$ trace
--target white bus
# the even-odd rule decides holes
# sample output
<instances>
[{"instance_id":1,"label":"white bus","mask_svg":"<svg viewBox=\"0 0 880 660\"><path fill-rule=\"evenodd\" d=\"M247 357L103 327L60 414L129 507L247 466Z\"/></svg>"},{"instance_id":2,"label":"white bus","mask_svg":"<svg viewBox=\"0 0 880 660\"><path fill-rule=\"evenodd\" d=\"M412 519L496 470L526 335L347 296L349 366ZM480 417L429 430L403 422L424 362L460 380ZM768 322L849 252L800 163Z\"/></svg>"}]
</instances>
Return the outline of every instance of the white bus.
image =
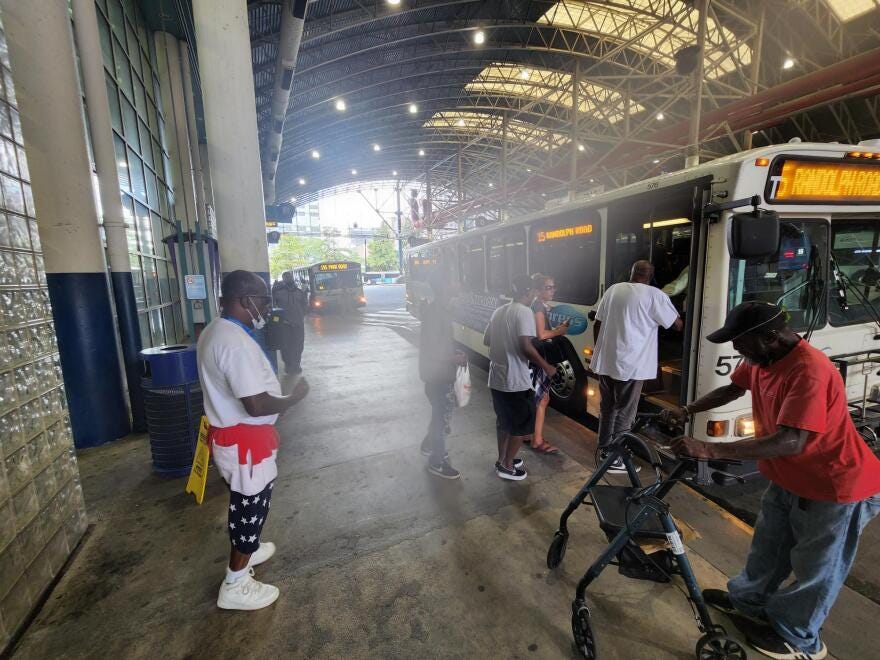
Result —
<instances>
[{"instance_id":1,"label":"white bus","mask_svg":"<svg viewBox=\"0 0 880 660\"><path fill-rule=\"evenodd\" d=\"M644 385L642 408L655 410L692 401L722 384L742 359L731 346L708 343L705 336L722 325L728 310L744 300L765 300L784 305L796 332L811 332L811 342L835 360L853 363L843 370L851 402L878 399L878 364L872 362L871 350L880 359L880 327L875 307L880 299L880 141L855 146L801 143L776 145L743 152L505 223L412 248L408 253L408 303L414 314L424 294L425 271L438 268L461 287L455 310L455 339L471 350L486 356L482 336L492 311L504 302L513 276L539 272L554 277L558 287L550 321L572 320L567 335L554 341L547 354L562 374L551 390L555 405L569 413L599 416L599 381L589 372L593 341L588 315L609 285L627 279L632 262L644 258L654 263L656 286L666 287L686 323L683 332L660 331L658 378ZM701 440L728 441L753 435L750 400L745 397L724 408L696 415L687 432ZM748 201L758 196L761 208L771 211L751 226L779 247L758 258L736 258L731 254L730 235L734 219L753 211Z\"/></svg>"}]
</instances>

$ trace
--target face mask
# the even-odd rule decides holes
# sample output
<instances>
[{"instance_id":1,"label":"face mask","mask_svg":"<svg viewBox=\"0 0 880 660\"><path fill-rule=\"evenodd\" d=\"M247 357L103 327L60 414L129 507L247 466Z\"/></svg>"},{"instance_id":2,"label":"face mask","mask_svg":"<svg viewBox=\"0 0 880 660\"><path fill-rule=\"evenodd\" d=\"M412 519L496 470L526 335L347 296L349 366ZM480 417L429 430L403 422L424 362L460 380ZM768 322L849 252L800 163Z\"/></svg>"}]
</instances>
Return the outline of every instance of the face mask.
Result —
<instances>
[{"instance_id":1,"label":"face mask","mask_svg":"<svg viewBox=\"0 0 880 660\"><path fill-rule=\"evenodd\" d=\"M266 324L266 320L262 316L258 309L254 306L252 300L250 305L253 306L257 314L257 319L246 306L245 308L252 320L252 325L255 330L260 330L264 328Z\"/></svg>"}]
</instances>

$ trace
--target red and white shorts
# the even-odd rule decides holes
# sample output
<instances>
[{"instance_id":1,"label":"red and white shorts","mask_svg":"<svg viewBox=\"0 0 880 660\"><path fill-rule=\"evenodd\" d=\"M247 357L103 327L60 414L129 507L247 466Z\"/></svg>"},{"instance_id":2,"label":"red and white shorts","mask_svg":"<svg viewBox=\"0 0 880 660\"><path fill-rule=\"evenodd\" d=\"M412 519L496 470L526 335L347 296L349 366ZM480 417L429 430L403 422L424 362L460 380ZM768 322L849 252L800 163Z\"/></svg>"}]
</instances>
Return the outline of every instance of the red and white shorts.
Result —
<instances>
[{"instance_id":1,"label":"red and white shorts","mask_svg":"<svg viewBox=\"0 0 880 660\"><path fill-rule=\"evenodd\" d=\"M276 460L278 445L278 435L273 425L254 425L240 424L232 427L211 427L209 431L208 443L211 448L215 466L232 491L247 496L260 494L277 476Z\"/></svg>"}]
</instances>

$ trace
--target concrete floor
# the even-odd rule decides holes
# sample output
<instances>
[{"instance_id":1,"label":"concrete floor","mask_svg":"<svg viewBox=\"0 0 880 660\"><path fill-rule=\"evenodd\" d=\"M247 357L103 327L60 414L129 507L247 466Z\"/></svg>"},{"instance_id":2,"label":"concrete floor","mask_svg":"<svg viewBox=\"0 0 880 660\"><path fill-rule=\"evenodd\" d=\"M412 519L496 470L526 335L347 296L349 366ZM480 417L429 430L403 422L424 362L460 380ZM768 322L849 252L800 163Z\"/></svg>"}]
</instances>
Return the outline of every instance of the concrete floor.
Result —
<instances>
[{"instance_id":1,"label":"concrete floor","mask_svg":"<svg viewBox=\"0 0 880 660\"><path fill-rule=\"evenodd\" d=\"M278 603L257 613L220 612L214 604L228 554L225 488L213 472L201 507L183 492L185 480L166 481L151 474L147 439L139 436L79 454L91 530L68 569L16 649L14 658L573 658L569 608L577 579L605 544L590 508L579 510L571 520L572 535L563 565L555 571L546 570L545 553L563 507L590 473L593 435L575 423L551 412L547 433L569 456L540 457L524 452L529 478L516 484L494 477L494 421L483 375L478 371L471 405L456 412L450 446L451 459L464 475L458 482L441 481L427 474L419 450L429 412L415 368L417 352L404 329L344 323L337 317L311 319L303 365L312 388L309 398L280 421L279 478L263 538L277 543L278 555L257 570L257 577L282 588ZM589 592L602 658L691 658L698 633L688 604L677 586L624 579L611 567ZM689 553L703 587L720 587L741 564L749 539L748 529L683 486L670 495L675 514L700 532ZM826 625L825 640L836 657L858 660L880 657L876 623L880 618L879 606L847 588Z\"/></svg>"}]
</instances>

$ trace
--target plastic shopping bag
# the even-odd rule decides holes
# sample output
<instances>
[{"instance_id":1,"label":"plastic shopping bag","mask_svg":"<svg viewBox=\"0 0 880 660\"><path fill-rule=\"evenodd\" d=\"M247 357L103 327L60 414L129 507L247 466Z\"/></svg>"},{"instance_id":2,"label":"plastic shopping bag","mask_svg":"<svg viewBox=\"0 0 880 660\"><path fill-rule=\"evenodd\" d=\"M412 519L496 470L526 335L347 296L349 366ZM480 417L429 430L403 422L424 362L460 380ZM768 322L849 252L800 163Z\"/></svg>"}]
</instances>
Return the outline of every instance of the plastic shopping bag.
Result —
<instances>
[{"instance_id":1,"label":"plastic shopping bag","mask_svg":"<svg viewBox=\"0 0 880 660\"><path fill-rule=\"evenodd\" d=\"M456 377L454 384L454 393L459 407L463 407L467 405L470 399L471 393L471 382L469 372L469 367L466 365L457 368Z\"/></svg>"},{"instance_id":2,"label":"plastic shopping bag","mask_svg":"<svg viewBox=\"0 0 880 660\"><path fill-rule=\"evenodd\" d=\"M196 501L199 505L203 502L206 485L210 454L210 450L208 444L208 437L209 423L206 416L202 416L195 450L192 468L185 489L185 493L192 493L195 497Z\"/></svg>"}]
</instances>

